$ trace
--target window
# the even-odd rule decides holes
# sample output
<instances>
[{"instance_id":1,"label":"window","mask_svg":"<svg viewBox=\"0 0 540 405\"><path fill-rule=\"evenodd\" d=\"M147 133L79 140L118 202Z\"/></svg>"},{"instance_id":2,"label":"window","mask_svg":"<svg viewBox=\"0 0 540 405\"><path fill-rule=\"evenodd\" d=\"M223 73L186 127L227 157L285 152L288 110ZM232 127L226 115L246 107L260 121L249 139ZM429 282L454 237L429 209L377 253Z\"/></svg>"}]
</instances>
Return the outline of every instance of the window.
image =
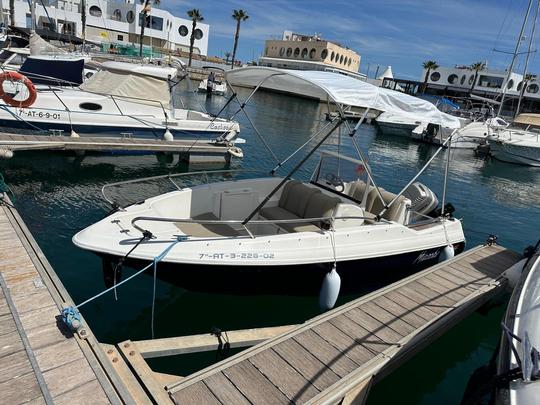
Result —
<instances>
[{"instance_id":1,"label":"window","mask_svg":"<svg viewBox=\"0 0 540 405\"><path fill-rule=\"evenodd\" d=\"M126 19L128 23L133 23L134 19L134 12L130 10L131 11L128 11L126 15Z\"/></svg>"},{"instance_id":2,"label":"window","mask_svg":"<svg viewBox=\"0 0 540 405\"><path fill-rule=\"evenodd\" d=\"M522 81L520 82L519 82L517 86L517 90L518 92L521 91L521 90L523 86L523 81Z\"/></svg>"},{"instance_id":3,"label":"window","mask_svg":"<svg viewBox=\"0 0 540 405\"><path fill-rule=\"evenodd\" d=\"M144 27L162 31L163 29L163 18L150 15L146 15L146 23ZM139 26L143 25L142 24L142 21L145 16L141 13L140 15L139 13Z\"/></svg>"},{"instance_id":4,"label":"window","mask_svg":"<svg viewBox=\"0 0 540 405\"><path fill-rule=\"evenodd\" d=\"M306 58L308 54L308 50L307 48L303 48L302 53L301 51L301 56L302 58Z\"/></svg>"},{"instance_id":5,"label":"window","mask_svg":"<svg viewBox=\"0 0 540 405\"><path fill-rule=\"evenodd\" d=\"M117 40L119 41L123 41L124 39L123 40L123 35L117 35Z\"/></svg>"},{"instance_id":6,"label":"window","mask_svg":"<svg viewBox=\"0 0 540 405\"><path fill-rule=\"evenodd\" d=\"M112 14L111 19L117 21L121 21L121 19L122 15L120 10L119 9L115 9Z\"/></svg>"},{"instance_id":7,"label":"window","mask_svg":"<svg viewBox=\"0 0 540 405\"><path fill-rule=\"evenodd\" d=\"M178 32L180 36L184 37L188 35L188 29L185 25L181 25L178 29Z\"/></svg>"},{"instance_id":8,"label":"window","mask_svg":"<svg viewBox=\"0 0 540 405\"><path fill-rule=\"evenodd\" d=\"M323 49L321 53L321 57L324 61L326 59L328 55L328 51L327 49Z\"/></svg>"},{"instance_id":9,"label":"window","mask_svg":"<svg viewBox=\"0 0 540 405\"><path fill-rule=\"evenodd\" d=\"M280 56L284 56L285 52L285 48L283 47L281 47L279 52Z\"/></svg>"},{"instance_id":10,"label":"window","mask_svg":"<svg viewBox=\"0 0 540 405\"><path fill-rule=\"evenodd\" d=\"M464 85L466 79L466 75L462 75L461 79L460 80L460 84L463 85Z\"/></svg>"},{"instance_id":11,"label":"window","mask_svg":"<svg viewBox=\"0 0 540 405\"><path fill-rule=\"evenodd\" d=\"M335 57L335 53L336 52L332 51L331 56L331 61L333 62Z\"/></svg>"},{"instance_id":12,"label":"window","mask_svg":"<svg viewBox=\"0 0 540 405\"><path fill-rule=\"evenodd\" d=\"M90 7L89 10L90 15L96 17L101 17L102 15L102 10L97 6L94 5Z\"/></svg>"},{"instance_id":13,"label":"window","mask_svg":"<svg viewBox=\"0 0 540 405\"><path fill-rule=\"evenodd\" d=\"M309 53L309 55L310 59L316 58L315 57L316 53L316 49L314 48L312 48Z\"/></svg>"},{"instance_id":14,"label":"window","mask_svg":"<svg viewBox=\"0 0 540 405\"><path fill-rule=\"evenodd\" d=\"M102 109L102 106L98 104L89 102L84 102L79 105L80 108L86 110L94 111L98 111Z\"/></svg>"},{"instance_id":15,"label":"window","mask_svg":"<svg viewBox=\"0 0 540 405\"><path fill-rule=\"evenodd\" d=\"M342 54L340 57L340 62L339 60L340 64L343 64L344 57Z\"/></svg>"},{"instance_id":16,"label":"window","mask_svg":"<svg viewBox=\"0 0 540 405\"><path fill-rule=\"evenodd\" d=\"M469 85L472 85L474 81L474 75L471 75L468 82Z\"/></svg>"},{"instance_id":17,"label":"window","mask_svg":"<svg viewBox=\"0 0 540 405\"><path fill-rule=\"evenodd\" d=\"M485 75L481 75L477 84L478 85L483 87L492 88L502 88L503 83L504 79L501 77L489 76Z\"/></svg>"},{"instance_id":18,"label":"window","mask_svg":"<svg viewBox=\"0 0 540 405\"><path fill-rule=\"evenodd\" d=\"M348 64L349 67L351 65L352 59L349 59Z\"/></svg>"},{"instance_id":19,"label":"window","mask_svg":"<svg viewBox=\"0 0 540 405\"><path fill-rule=\"evenodd\" d=\"M345 65L347 65L348 61L348 59L349 58L345 57L344 62Z\"/></svg>"},{"instance_id":20,"label":"window","mask_svg":"<svg viewBox=\"0 0 540 405\"><path fill-rule=\"evenodd\" d=\"M202 30L198 29L195 29L194 34L195 39L199 40L203 38L203 34Z\"/></svg>"},{"instance_id":21,"label":"window","mask_svg":"<svg viewBox=\"0 0 540 405\"><path fill-rule=\"evenodd\" d=\"M514 84L514 83L513 79L510 79L507 84L507 88L509 89L513 89L512 88Z\"/></svg>"},{"instance_id":22,"label":"window","mask_svg":"<svg viewBox=\"0 0 540 405\"><path fill-rule=\"evenodd\" d=\"M287 47L286 56L289 57L292 55L292 48L288 47L290 48L288 48Z\"/></svg>"},{"instance_id":23,"label":"window","mask_svg":"<svg viewBox=\"0 0 540 405\"><path fill-rule=\"evenodd\" d=\"M527 88L527 92L535 94L536 93L539 91L539 87L538 84L534 83L532 84L530 84Z\"/></svg>"},{"instance_id":24,"label":"window","mask_svg":"<svg viewBox=\"0 0 540 405\"><path fill-rule=\"evenodd\" d=\"M452 84L456 84L458 79L458 76L455 74L451 74L450 76L449 74L448 80L447 78L448 82L448 83Z\"/></svg>"},{"instance_id":25,"label":"window","mask_svg":"<svg viewBox=\"0 0 540 405\"><path fill-rule=\"evenodd\" d=\"M294 53L294 57L298 57L300 53L300 49L299 48L295 48Z\"/></svg>"},{"instance_id":26,"label":"window","mask_svg":"<svg viewBox=\"0 0 540 405\"><path fill-rule=\"evenodd\" d=\"M430 76L431 81L435 82L439 81L441 76L439 72L433 72Z\"/></svg>"}]
</instances>

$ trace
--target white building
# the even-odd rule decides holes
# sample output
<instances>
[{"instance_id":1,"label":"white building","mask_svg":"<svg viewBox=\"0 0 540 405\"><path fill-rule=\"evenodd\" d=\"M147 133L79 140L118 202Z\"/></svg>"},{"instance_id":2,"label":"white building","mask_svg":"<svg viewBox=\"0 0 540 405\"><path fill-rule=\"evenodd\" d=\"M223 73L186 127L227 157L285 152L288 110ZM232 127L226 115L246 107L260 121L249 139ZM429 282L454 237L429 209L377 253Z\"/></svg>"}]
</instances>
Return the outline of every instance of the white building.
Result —
<instances>
[{"instance_id":1,"label":"white building","mask_svg":"<svg viewBox=\"0 0 540 405\"><path fill-rule=\"evenodd\" d=\"M118 43L122 44L139 43L139 37L142 18L140 14L143 8L139 1L129 0L86 0L86 39L95 42ZM174 50L188 51L192 25L191 20L177 17L166 11L153 6L145 32L144 44ZM43 0L43 5L39 0L35 5L36 23L38 28L54 28L58 32L82 37L81 0ZM32 22L28 0L14 0L15 6L15 27L31 28ZM194 52L206 56L208 49L209 24L197 23L195 34ZM9 0L2 0L4 22L9 26Z\"/></svg>"},{"instance_id":2,"label":"white building","mask_svg":"<svg viewBox=\"0 0 540 405\"><path fill-rule=\"evenodd\" d=\"M466 66L456 66L454 67L438 67L437 69L431 70L428 79L428 86L433 88L442 87L453 90L462 90L468 91L472 88L475 77L475 71ZM474 86L474 93L490 93L495 94L502 93L508 73L508 71L487 69L479 71ZM518 97L522 89L523 81L523 75L516 73L512 73L508 81L506 94ZM534 79L528 82L527 87L524 93L525 97L540 98L540 84L535 76ZM424 82L426 73L425 68L419 81Z\"/></svg>"}]
</instances>

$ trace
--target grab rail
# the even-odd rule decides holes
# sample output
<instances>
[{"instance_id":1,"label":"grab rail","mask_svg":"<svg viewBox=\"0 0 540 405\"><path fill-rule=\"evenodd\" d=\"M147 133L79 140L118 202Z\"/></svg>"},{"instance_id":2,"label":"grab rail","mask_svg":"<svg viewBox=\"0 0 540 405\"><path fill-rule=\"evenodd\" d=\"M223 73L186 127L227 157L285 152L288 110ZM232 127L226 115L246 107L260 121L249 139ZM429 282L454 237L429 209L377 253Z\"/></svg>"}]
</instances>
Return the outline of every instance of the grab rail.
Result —
<instances>
[{"instance_id":1,"label":"grab rail","mask_svg":"<svg viewBox=\"0 0 540 405\"><path fill-rule=\"evenodd\" d=\"M251 238L255 238L251 231L247 227L248 224L252 225L263 224L309 223L327 221L332 222L336 220L356 219L369 220L373 220L373 218L361 216L320 217L312 218L281 219L275 220L268 219L260 220L253 220L246 224L241 220L198 220L190 218L179 218L159 217L139 216L132 219L131 222L132 226L143 234L148 234L149 231L137 225L136 222L142 221L163 222L186 223L194 223L202 225L242 225ZM388 223L392 222L382 218L380 220L375 222L375 224L383 222Z\"/></svg>"},{"instance_id":2,"label":"grab rail","mask_svg":"<svg viewBox=\"0 0 540 405\"><path fill-rule=\"evenodd\" d=\"M104 200L114 207L124 210L125 207L122 207L113 201L106 195L106 190L110 188L122 185L146 182L152 180L167 179L180 191L183 189L171 178L201 175L205 175L206 180L206 184L209 184L209 180L208 175L216 174L239 173L263 173L270 177L274 177L266 171L259 170L241 169L226 169L222 170L206 170L191 172L170 174L154 176L111 183L106 184L102 187L101 192Z\"/></svg>"}]
</instances>

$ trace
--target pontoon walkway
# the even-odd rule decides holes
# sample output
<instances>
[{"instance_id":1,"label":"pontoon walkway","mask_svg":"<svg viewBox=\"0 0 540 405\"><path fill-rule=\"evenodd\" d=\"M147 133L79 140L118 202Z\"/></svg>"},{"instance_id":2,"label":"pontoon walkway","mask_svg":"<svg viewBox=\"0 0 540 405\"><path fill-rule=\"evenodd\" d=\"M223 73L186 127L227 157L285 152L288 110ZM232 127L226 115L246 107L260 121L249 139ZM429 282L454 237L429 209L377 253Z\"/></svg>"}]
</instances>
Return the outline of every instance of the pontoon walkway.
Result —
<instances>
[{"instance_id":1,"label":"pontoon walkway","mask_svg":"<svg viewBox=\"0 0 540 405\"><path fill-rule=\"evenodd\" d=\"M85 136L77 137L50 135L29 135L0 133L0 150L20 151L31 150L91 151L96 152L159 152L178 153L186 155L186 160L193 162L228 162L230 158L229 148L224 145L220 145L201 139L180 139L169 141L157 139L146 139L127 136L123 137L95 137Z\"/></svg>"},{"instance_id":2,"label":"pontoon walkway","mask_svg":"<svg viewBox=\"0 0 540 405\"><path fill-rule=\"evenodd\" d=\"M430 268L310 320L294 329L196 373L167 388L177 404L203 403L207 404L280 403L336 403L345 397L345 403L364 397L373 381L381 378L495 294L505 282L502 272L520 259L518 254L498 246L485 246L475 248L451 260Z\"/></svg>"}]
</instances>

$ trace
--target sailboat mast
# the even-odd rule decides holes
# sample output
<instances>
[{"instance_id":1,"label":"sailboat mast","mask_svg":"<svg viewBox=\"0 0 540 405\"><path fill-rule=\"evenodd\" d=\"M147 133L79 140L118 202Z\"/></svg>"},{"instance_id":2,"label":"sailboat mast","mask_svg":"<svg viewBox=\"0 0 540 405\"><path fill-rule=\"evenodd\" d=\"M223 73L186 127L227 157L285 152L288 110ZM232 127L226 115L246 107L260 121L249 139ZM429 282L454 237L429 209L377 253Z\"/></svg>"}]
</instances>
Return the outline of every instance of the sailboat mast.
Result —
<instances>
[{"instance_id":1,"label":"sailboat mast","mask_svg":"<svg viewBox=\"0 0 540 405\"><path fill-rule=\"evenodd\" d=\"M540 1L537 1L537 5L534 18L530 36L529 41L523 73L522 88L519 95L517 107L514 116L515 118L519 114L521 103L525 90L526 81L525 81L528 70L528 66L529 60L532 50L532 44L535 33L538 14L540 6Z\"/></svg>"},{"instance_id":2,"label":"sailboat mast","mask_svg":"<svg viewBox=\"0 0 540 405\"><path fill-rule=\"evenodd\" d=\"M532 6L533 0L529 0L527 11L522 25L520 31L516 44L511 63L508 72L506 79L503 83L503 92L502 96L497 115L500 116L502 110L507 89L507 85L513 70L519 49L519 48L524 31L530 12Z\"/></svg>"}]
</instances>

